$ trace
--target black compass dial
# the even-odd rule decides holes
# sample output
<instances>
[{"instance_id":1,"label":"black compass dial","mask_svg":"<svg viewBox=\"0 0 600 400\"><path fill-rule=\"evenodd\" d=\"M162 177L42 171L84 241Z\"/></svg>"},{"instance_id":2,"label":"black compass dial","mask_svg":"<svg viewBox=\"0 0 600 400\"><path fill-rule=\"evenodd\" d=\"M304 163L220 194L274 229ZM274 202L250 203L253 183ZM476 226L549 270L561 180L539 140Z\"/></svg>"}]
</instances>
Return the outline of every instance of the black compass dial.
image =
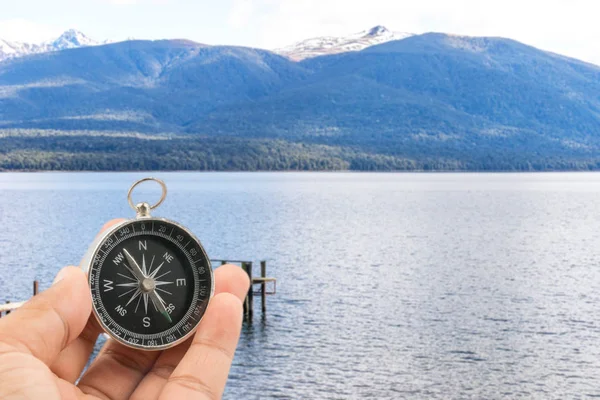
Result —
<instances>
[{"instance_id":1,"label":"black compass dial","mask_svg":"<svg viewBox=\"0 0 600 400\"><path fill-rule=\"evenodd\" d=\"M148 349L161 349L177 343L193 332L205 311L212 289L212 274L209 261L200 243L183 228L171 222L157 219L135 220L119 227L103 240L94 256L89 276L94 310L103 327L114 337L127 345Z\"/></svg>"}]
</instances>

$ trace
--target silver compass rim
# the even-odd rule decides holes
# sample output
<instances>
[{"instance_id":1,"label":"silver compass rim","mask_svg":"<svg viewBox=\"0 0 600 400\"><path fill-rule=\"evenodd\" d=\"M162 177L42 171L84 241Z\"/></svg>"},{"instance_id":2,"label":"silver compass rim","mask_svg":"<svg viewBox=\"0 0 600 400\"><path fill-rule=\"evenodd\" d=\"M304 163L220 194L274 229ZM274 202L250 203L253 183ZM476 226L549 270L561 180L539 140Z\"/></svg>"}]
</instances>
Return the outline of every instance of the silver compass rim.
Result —
<instances>
[{"instance_id":1,"label":"silver compass rim","mask_svg":"<svg viewBox=\"0 0 600 400\"><path fill-rule=\"evenodd\" d=\"M148 346L129 342L113 334L99 316L94 302L92 302L92 312L96 320L109 339L114 340L130 348L147 351L162 351L174 347L188 339L196 332L211 302L214 295L215 284L214 279L214 271L210 260L202 244L195 234L183 225L169 219L157 217L145 217L137 218L127 219L115 225L95 238L81 261L80 268L85 272L91 296L91 285L89 273L92 266L93 257L107 237L113 234L124 226L141 220L148 221L160 221L172 224L186 232L194 240L198 243L199 247L206 259L208 264L211 280L210 292L205 310L193 329L180 338L168 344L159 346Z\"/></svg>"}]
</instances>

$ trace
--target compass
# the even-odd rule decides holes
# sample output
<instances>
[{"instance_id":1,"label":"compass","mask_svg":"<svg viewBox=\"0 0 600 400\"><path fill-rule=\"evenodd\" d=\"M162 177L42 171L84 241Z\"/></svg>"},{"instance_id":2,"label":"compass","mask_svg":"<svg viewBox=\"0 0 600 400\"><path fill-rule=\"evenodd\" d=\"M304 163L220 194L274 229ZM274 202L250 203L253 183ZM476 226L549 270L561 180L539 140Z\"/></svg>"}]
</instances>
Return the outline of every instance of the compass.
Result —
<instances>
[{"instance_id":1,"label":"compass","mask_svg":"<svg viewBox=\"0 0 600 400\"><path fill-rule=\"evenodd\" d=\"M162 350L176 345L191 336L195 331L204 314L214 290L214 283L211 264L201 243L187 228L173 221L150 216L150 211L160 205L166 196L166 184L157 178L145 178L133 184L128 193L129 204L137 211L135 219L127 220L113 227L95 240L82 261L82 268L87 271L91 294L94 314L101 326L110 337L130 347L146 350ZM131 193L135 187L146 180L160 183L163 192L160 201L152 207L146 203L132 204Z\"/></svg>"}]
</instances>

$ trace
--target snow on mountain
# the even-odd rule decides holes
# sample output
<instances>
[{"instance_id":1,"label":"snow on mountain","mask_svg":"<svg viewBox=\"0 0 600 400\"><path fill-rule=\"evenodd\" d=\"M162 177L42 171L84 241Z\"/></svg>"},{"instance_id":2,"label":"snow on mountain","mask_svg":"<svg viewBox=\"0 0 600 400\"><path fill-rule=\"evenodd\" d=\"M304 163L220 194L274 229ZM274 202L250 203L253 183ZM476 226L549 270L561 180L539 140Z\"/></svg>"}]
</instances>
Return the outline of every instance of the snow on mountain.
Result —
<instances>
[{"instance_id":1,"label":"snow on mountain","mask_svg":"<svg viewBox=\"0 0 600 400\"><path fill-rule=\"evenodd\" d=\"M4 55L15 54L17 51L13 44L4 40L0 39L0 55Z\"/></svg>"},{"instance_id":2,"label":"snow on mountain","mask_svg":"<svg viewBox=\"0 0 600 400\"><path fill-rule=\"evenodd\" d=\"M36 49L39 45L27 43L16 42L12 42L0 39L0 60L4 57L1 55L5 55L9 57L13 57L32 52Z\"/></svg>"},{"instance_id":3,"label":"snow on mountain","mask_svg":"<svg viewBox=\"0 0 600 400\"><path fill-rule=\"evenodd\" d=\"M98 42L88 37L81 32L73 29L66 31L56 39L41 43L30 43L11 41L0 39L0 61L7 59L25 56L32 54L36 54L49 52L81 47L99 45L107 42Z\"/></svg>"},{"instance_id":4,"label":"snow on mountain","mask_svg":"<svg viewBox=\"0 0 600 400\"><path fill-rule=\"evenodd\" d=\"M66 31L58 38L50 43L49 42L49 47L54 51L73 48L97 45L101 43L89 38L81 32L73 29L69 29L71 30Z\"/></svg>"},{"instance_id":5,"label":"snow on mountain","mask_svg":"<svg viewBox=\"0 0 600 400\"><path fill-rule=\"evenodd\" d=\"M409 33L391 31L382 26L376 26L370 29L346 36L340 37L329 36L312 38L301 41L286 47L274 50L277 53L296 61L328 54L334 54L360 50L378 44L390 41L402 39L413 35ZM94 46L108 43L107 41L99 42L88 37L79 31L72 29L66 31L56 39L41 43L30 43L11 41L0 39L0 62L4 60L29 55L88 46Z\"/></svg>"},{"instance_id":6,"label":"snow on mountain","mask_svg":"<svg viewBox=\"0 0 600 400\"><path fill-rule=\"evenodd\" d=\"M409 33L391 31L382 26L376 26L368 30L363 31L347 36L339 37L329 36L312 38L304 40L283 48L275 49L274 52L296 61L319 56L324 55L341 53L353 51L359 51L365 48L378 44L390 41L403 39L413 35Z\"/></svg>"}]
</instances>

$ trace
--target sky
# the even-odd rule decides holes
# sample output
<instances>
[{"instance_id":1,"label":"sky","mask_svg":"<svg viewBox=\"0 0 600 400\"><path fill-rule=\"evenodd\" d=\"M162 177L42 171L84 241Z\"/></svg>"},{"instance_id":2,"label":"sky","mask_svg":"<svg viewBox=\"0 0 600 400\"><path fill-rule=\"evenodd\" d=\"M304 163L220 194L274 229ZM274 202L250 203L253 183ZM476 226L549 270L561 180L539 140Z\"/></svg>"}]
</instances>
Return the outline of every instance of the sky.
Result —
<instances>
[{"instance_id":1,"label":"sky","mask_svg":"<svg viewBox=\"0 0 600 400\"><path fill-rule=\"evenodd\" d=\"M184 38L207 44L238 45L274 49L306 38L325 35L345 35L380 25L392 30L419 34L432 31L474 36L498 36L511 38L539 48L577 58L600 65L600 0L400 0L125 0L0 0L0 39L37 42L58 36L63 31L71 28L78 29L95 40L106 40Z\"/></svg>"}]
</instances>

